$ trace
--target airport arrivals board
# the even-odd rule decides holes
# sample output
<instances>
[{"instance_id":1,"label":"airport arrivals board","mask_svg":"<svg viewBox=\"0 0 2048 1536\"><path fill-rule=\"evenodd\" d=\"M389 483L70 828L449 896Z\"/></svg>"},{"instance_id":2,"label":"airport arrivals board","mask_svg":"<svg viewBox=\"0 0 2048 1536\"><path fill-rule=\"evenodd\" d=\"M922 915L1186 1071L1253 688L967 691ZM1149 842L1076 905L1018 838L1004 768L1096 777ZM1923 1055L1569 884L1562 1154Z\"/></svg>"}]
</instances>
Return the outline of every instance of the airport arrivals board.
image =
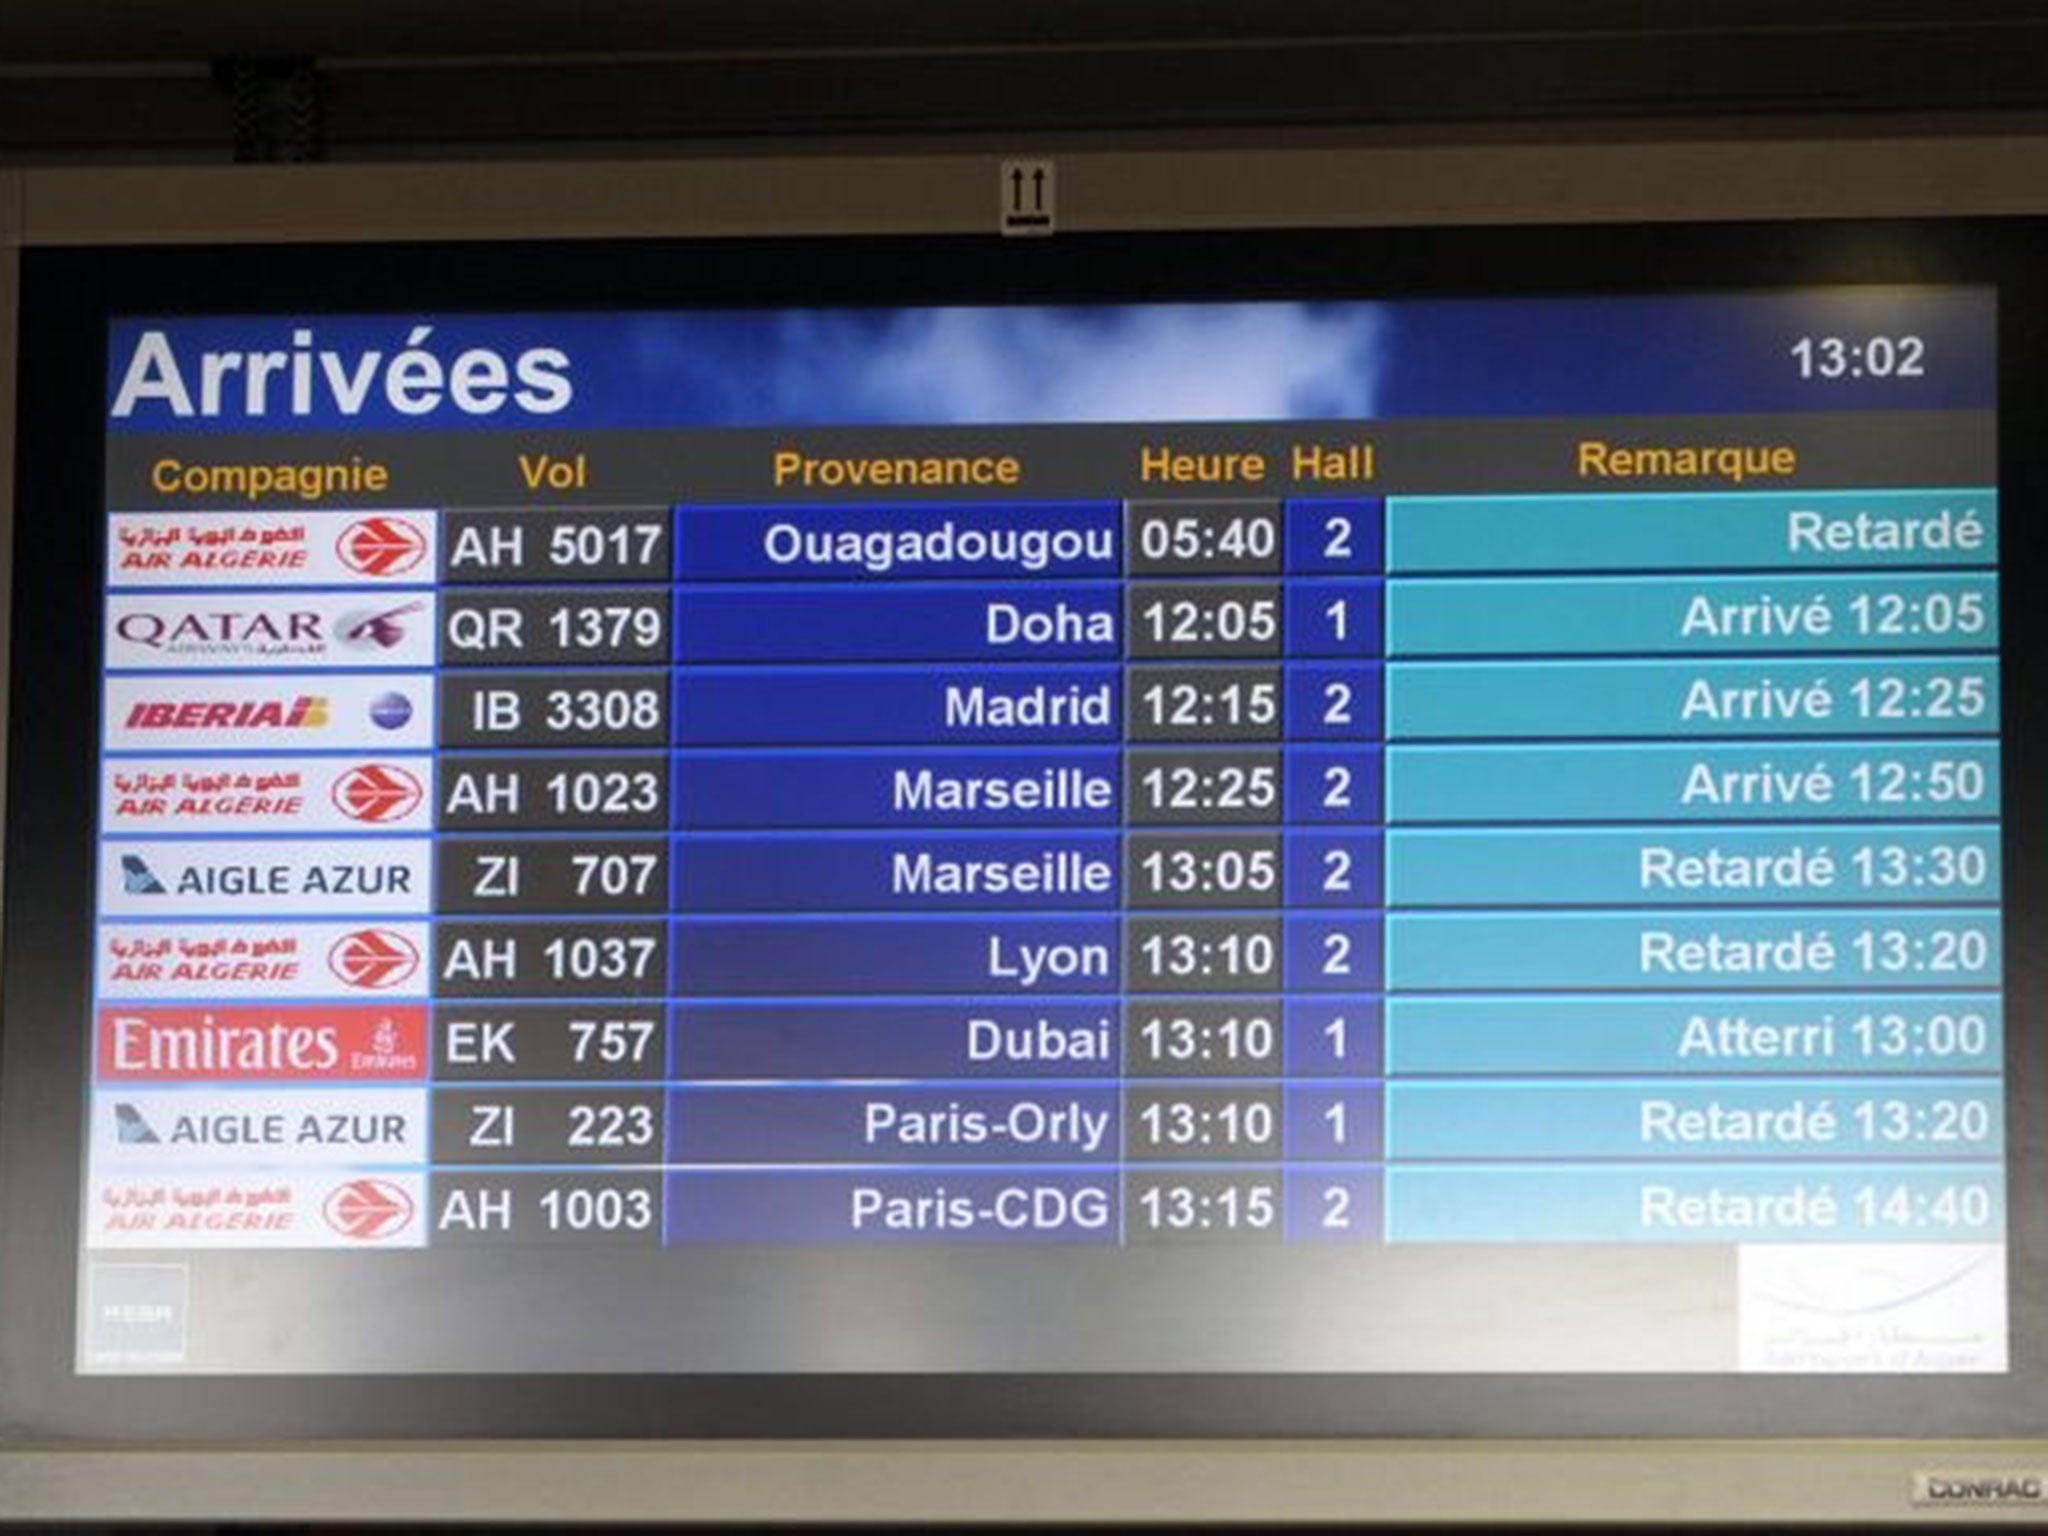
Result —
<instances>
[{"instance_id":1,"label":"airport arrivals board","mask_svg":"<svg viewBox=\"0 0 2048 1536\"><path fill-rule=\"evenodd\" d=\"M109 328L93 989L78 1367L84 1371L497 1369L2003 1370L2006 1342L1995 310L1988 289L1921 288L1573 299L120 319ZM297 1301L382 1269L495 1286L470 1318L304 1326ZM597 1275L605 1314L558 1338L551 1299ZM1476 1285L1553 1319L1541 1336L1483 1321ZM1884 1330L1855 1322L1873 1287L1890 1286ZM864 1318L853 1343L816 1320L838 1307Z\"/></svg>"}]
</instances>

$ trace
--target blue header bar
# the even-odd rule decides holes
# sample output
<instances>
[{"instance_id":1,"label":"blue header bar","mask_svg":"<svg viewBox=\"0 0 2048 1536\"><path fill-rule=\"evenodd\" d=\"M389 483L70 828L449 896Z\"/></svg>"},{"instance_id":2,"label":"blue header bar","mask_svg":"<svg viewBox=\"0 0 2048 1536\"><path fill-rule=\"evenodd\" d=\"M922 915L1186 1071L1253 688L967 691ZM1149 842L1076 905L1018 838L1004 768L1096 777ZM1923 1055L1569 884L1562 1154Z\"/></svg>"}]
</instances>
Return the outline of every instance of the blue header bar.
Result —
<instances>
[{"instance_id":1,"label":"blue header bar","mask_svg":"<svg viewBox=\"0 0 2048 1536\"><path fill-rule=\"evenodd\" d=\"M1995 295L1985 288L1850 288L1713 296L1310 303L1306 302L463 315L289 316L119 320L111 326L106 396L115 431L251 431L1031 424L1667 414L1862 409L1989 409L1994 402Z\"/></svg>"}]
</instances>

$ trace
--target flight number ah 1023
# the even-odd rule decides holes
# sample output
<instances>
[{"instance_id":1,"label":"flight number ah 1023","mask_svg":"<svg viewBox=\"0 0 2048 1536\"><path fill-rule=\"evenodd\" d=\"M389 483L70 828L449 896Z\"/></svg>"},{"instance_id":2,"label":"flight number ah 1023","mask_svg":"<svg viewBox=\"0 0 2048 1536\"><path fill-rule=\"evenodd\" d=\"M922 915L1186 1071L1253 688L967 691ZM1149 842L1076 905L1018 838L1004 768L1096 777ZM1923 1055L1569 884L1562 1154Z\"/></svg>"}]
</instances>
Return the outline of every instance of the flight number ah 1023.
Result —
<instances>
[{"instance_id":1,"label":"flight number ah 1023","mask_svg":"<svg viewBox=\"0 0 2048 1536\"><path fill-rule=\"evenodd\" d=\"M601 757L503 756L452 754L442 757L438 769L439 826L446 831L584 829L602 831L660 830L668 826L668 761L661 754L625 754Z\"/></svg>"}]
</instances>

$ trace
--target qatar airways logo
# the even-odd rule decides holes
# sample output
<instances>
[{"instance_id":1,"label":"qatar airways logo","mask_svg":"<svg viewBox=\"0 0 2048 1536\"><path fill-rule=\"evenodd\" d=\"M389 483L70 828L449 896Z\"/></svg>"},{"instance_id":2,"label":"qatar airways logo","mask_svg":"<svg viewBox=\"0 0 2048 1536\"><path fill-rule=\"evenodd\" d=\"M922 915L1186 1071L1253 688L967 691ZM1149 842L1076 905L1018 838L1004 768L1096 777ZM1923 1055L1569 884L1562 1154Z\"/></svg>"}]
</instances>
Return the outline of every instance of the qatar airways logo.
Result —
<instances>
[{"instance_id":1,"label":"qatar airways logo","mask_svg":"<svg viewBox=\"0 0 2048 1536\"><path fill-rule=\"evenodd\" d=\"M436 345L434 326L414 325L396 351L369 350L354 354L318 347L311 328L293 329L288 350L210 351L180 356L164 330L143 331L129 357L110 413L115 419L129 418L140 404L159 403L177 418L214 418L227 414L308 416L331 409L344 417L357 417L375 400L404 416L423 416L447 404L470 416L490 416L512 406L525 413L548 416L565 409L574 397L568 355L554 347L533 347L511 356L491 348L473 347L451 353Z\"/></svg>"}]
</instances>

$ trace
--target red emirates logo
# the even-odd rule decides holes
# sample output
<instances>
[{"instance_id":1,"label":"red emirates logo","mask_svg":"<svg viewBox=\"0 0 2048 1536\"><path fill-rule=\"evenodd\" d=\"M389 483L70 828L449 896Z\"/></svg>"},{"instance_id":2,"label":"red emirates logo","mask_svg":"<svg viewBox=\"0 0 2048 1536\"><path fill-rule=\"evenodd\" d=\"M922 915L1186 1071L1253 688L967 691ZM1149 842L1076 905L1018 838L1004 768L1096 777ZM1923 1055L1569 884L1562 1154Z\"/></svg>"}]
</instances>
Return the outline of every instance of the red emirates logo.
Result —
<instances>
[{"instance_id":1,"label":"red emirates logo","mask_svg":"<svg viewBox=\"0 0 2048 1536\"><path fill-rule=\"evenodd\" d=\"M386 1180L365 1177L353 1180L336 1188L323 1204L323 1216L331 1228L342 1236L354 1241L375 1242L401 1233L410 1225L415 1209L414 1202L403 1188Z\"/></svg>"},{"instance_id":2,"label":"red emirates logo","mask_svg":"<svg viewBox=\"0 0 2048 1536\"><path fill-rule=\"evenodd\" d=\"M402 934L386 929L371 928L344 935L331 946L328 956L329 969L341 980L352 987L375 990L384 990L400 985L412 976L419 966L420 956L417 947Z\"/></svg>"},{"instance_id":3,"label":"red emirates logo","mask_svg":"<svg viewBox=\"0 0 2048 1536\"><path fill-rule=\"evenodd\" d=\"M425 558L428 546L425 537L409 523L392 517L371 517L352 522L337 539L336 550L341 560L357 573L376 578L395 576L411 570Z\"/></svg>"},{"instance_id":4,"label":"red emirates logo","mask_svg":"<svg viewBox=\"0 0 2048 1536\"><path fill-rule=\"evenodd\" d=\"M372 823L384 823L403 819L414 811L424 798L424 787L414 775L394 765L372 763L353 768L341 776L333 788L332 799L337 808L352 819Z\"/></svg>"}]
</instances>

